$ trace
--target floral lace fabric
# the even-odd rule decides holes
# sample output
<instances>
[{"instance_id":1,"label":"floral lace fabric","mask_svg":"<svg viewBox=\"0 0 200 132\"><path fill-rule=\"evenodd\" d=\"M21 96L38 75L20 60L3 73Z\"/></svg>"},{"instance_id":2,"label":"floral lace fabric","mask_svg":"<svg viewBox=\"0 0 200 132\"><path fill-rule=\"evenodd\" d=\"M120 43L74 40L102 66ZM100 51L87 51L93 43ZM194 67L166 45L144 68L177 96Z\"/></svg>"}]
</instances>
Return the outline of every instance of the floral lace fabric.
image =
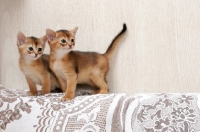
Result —
<instances>
[{"instance_id":1,"label":"floral lace fabric","mask_svg":"<svg viewBox=\"0 0 200 132\"><path fill-rule=\"evenodd\" d=\"M200 103L200 94L158 94L137 94L130 96L123 94L91 95L82 96L80 94L71 101L61 102L62 93L54 93L43 96L28 96L26 91L20 90L11 90L0 86L0 132L8 131L51 132L200 132L200 109L199 111Z\"/></svg>"}]
</instances>

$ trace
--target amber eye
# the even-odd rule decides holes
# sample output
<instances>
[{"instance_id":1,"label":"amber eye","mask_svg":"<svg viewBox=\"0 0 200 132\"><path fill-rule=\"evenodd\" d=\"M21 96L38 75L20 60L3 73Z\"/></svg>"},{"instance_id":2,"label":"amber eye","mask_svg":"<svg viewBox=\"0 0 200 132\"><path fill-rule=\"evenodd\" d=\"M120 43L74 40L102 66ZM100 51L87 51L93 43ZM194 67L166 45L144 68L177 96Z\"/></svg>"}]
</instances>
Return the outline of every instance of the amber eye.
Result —
<instances>
[{"instance_id":1,"label":"amber eye","mask_svg":"<svg viewBox=\"0 0 200 132\"><path fill-rule=\"evenodd\" d=\"M33 48L31 47L27 48L30 50L28 51L33 51Z\"/></svg>"},{"instance_id":2,"label":"amber eye","mask_svg":"<svg viewBox=\"0 0 200 132\"><path fill-rule=\"evenodd\" d=\"M38 48L38 52L41 52L42 50L42 48Z\"/></svg>"},{"instance_id":3,"label":"amber eye","mask_svg":"<svg viewBox=\"0 0 200 132\"><path fill-rule=\"evenodd\" d=\"M62 43L66 43L66 40L64 39L61 40Z\"/></svg>"},{"instance_id":4,"label":"amber eye","mask_svg":"<svg viewBox=\"0 0 200 132\"><path fill-rule=\"evenodd\" d=\"M71 39L71 42L74 42L74 39Z\"/></svg>"}]
</instances>

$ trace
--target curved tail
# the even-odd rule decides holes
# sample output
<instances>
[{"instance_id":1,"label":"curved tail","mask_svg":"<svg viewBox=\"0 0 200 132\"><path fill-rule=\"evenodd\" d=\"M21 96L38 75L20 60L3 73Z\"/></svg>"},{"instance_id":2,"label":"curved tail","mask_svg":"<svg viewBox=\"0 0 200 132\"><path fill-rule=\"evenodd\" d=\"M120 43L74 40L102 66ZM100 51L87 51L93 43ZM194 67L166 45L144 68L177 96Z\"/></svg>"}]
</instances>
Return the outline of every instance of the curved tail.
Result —
<instances>
[{"instance_id":1,"label":"curved tail","mask_svg":"<svg viewBox=\"0 0 200 132\"><path fill-rule=\"evenodd\" d=\"M121 31L113 40L109 46L107 50L104 54L106 57L107 58L109 59L111 56L114 50L116 49L117 45L121 39L124 33L126 32L127 28L125 22L123 25L123 29Z\"/></svg>"}]
</instances>

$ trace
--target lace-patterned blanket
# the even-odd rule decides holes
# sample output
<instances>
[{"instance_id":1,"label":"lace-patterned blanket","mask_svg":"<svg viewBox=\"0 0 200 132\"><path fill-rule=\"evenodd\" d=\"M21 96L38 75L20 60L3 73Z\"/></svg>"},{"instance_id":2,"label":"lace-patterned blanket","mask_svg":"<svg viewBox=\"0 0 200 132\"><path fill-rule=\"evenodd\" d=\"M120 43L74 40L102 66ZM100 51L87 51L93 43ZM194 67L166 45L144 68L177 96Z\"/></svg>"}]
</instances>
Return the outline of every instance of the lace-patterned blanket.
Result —
<instances>
[{"instance_id":1,"label":"lace-patterned blanket","mask_svg":"<svg viewBox=\"0 0 200 132\"><path fill-rule=\"evenodd\" d=\"M35 97L27 95L26 91L18 90L10 90L0 85L0 131L3 132L58 132L110 132L200 132L200 94L138 94L130 96L123 94L92 95L80 96L75 97L73 100L62 103L60 101L63 94L61 93L54 93L43 96L39 96Z\"/></svg>"}]
</instances>

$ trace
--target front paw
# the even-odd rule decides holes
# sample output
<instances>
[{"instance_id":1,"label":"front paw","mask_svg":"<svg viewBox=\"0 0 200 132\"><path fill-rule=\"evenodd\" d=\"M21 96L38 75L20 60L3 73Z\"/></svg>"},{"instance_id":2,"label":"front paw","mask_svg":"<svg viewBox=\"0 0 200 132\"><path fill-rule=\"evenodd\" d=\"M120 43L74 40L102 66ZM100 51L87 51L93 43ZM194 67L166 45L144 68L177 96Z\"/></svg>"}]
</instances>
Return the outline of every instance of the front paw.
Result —
<instances>
[{"instance_id":1,"label":"front paw","mask_svg":"<svg viewBox=\"0 0 200 132\"><path fill-rule=\"evenodd\" d=\"M39 94L36 92L28 91L28 95L31 96L37 96Z\"/></svg>"},{"instance_id":2,"label":"front paw","mask_svg":"<svg viewBox=\"0 0 200 132\"><path fill-rule=\"evenodd\" d=\"M92 93L93 95L101 93L100 92L100 90L97 90Z\"/></svg>"},{"instance_id":3,"label":"front paw","mask_svg":"<svg viewBox=\"0 0 200 132\"><path fill-rule=\"evenodd\" d=\"M68 98L70 97L63 96L61 100L63 102L70 100L74 99L72 98Z\"/></svg>"}]
</instances>

